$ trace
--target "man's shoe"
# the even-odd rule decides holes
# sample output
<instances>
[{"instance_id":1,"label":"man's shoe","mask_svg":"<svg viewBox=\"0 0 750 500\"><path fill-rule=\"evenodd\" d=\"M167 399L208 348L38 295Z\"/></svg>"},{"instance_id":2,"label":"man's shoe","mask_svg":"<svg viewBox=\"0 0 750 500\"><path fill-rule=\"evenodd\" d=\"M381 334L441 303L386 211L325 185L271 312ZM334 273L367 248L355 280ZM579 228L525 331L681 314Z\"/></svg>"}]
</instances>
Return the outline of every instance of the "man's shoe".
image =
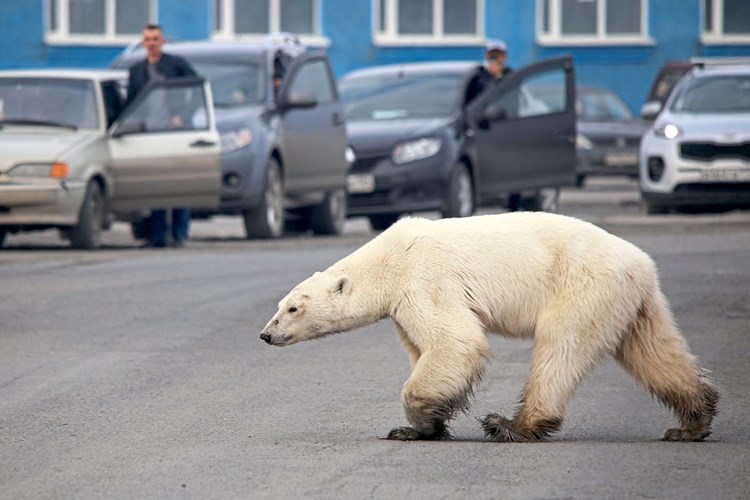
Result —
<instances>
[{"instance_id":1,"label":"man's shoe","mask_svg":"<svg viewBox=\"0 0 750 500\"><path fill-rule=\"evenodd\" d=\"M172 242L172 246L175 248L182 248L186 246L186 240L184 239L177 239L179 240L175 240Z\"/></svg>"},{"instance_id":2,"label":"man's shoe","mask_svg":"<svg viewBox=\"0 0 750 500\"><path fill-rule=\"evenodd\" d=\"M141 248L166 248L166 243L162 241L147 241L146 243L141 246Z\"/></svg>"}]
</instances>

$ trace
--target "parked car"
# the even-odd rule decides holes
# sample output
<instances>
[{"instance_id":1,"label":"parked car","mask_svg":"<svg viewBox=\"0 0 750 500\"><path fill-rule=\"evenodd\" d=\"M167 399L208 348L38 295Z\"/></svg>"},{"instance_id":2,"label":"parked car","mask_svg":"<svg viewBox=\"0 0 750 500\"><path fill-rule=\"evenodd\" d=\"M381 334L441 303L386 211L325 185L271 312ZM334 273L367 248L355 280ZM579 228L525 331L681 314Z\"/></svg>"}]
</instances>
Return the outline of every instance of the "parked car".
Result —
<instances>
[{"instance_id":1,"label":"parked car","mask_svg":"<svg viewBox=\"0 0 750 500\"><path fill-rule=\"evenodd\" d=\"M373 229L385 229L403 214L424 211L439 211L443 217L464 217L472 214L478 206L507 206L511 194L520 193L527 198L526 209L553 209L558 187L575 183L575 140L574 73L572 59L563 57L532 64L505 77L471 102L466 102L468 84L481 67L471 62L433 62L390 65L356 70L344 76L339 84L345 106L348 136L355 158L347 178L349 216L367 216ZM549 106L535 94L553 97Z\"/></svg>"},{"instance_id":2,"label":"parked car","mask_svg":"<svg viewBox=\"0 0 750 500\"><path fill-rule=\"evenodd\" d=\"M118 71L60 70L0 71L0 247L9 233L55 228L76 248L93 249L99 247L101 234L115 220L141 220L151 208L177 206L210 207L218 204L220 183L219 138L215 125L209 84L201 78L179 79L155 83L124 110L119 84L126 75ZM171 115L182 114L185 127L176 130L162 120L163 102L171 106Z\"/></svg>"},{"instance_id":3,"label":"parked car","mask_svg":"<svg viewBox=\"0 0 750 500\"><path fill-rule=\"evenodd\" d=\"M637 178L638 174L640 141L648 126L646 122L635 117L619 95L607 88L587 85L578 85L576 94L577 124L576 148L577 152L577 185L582 186L587 175L626 175Z\"/></svg>"},{"instance_id":4,"label":"parked car","mask_svg":"<svg viewBox=\"0 0 750 500\"><path fill-rule=\"evenodd\" d=\"M339 234L346 220L346 177L347 171L345 122L336 84L327 54L321 50L307 50L294 35L278 34L269 37L262 43L224 42L203 41L165 44L163 51L185 57L198 73L211 82L221 143L222 188L220 206L215 210L196 212L196 216L211 216L217 214L242 215L248 238L277 238L284 232L285 218L294 220L296 228L309 227L317 234ZM126 69L146 55L141 48L130 48L112 63L115 68ZM280 89L274 88L274 80L282 76Z\"/></svg>"},{"instance_id":5,"label":"parked car","mask_svg":"<svg viewBox=\"0 0 750 500\"><path fill-rule=\"evenodd\" d=\"M640 154L640 190L647 213L665 213L672 210L689 211L719 211L737 208L750 208L750 64L745 65L697 66L681 80L651 128L643 137Z\"/></svg>"},{"instance_id":6,"label":"parked car","mask_svg":"<svg viewBox=\"0 0 750 500\"><path fill-rule=\"evenodd\" d=\"M674 88L681 78L692 69L694 63L686 60L684 61L670 61L666 63L660 68L649 89L646 100L641 110L641 117L648 120L653 120L661 110Z\"/></svg>"}]
</instances>

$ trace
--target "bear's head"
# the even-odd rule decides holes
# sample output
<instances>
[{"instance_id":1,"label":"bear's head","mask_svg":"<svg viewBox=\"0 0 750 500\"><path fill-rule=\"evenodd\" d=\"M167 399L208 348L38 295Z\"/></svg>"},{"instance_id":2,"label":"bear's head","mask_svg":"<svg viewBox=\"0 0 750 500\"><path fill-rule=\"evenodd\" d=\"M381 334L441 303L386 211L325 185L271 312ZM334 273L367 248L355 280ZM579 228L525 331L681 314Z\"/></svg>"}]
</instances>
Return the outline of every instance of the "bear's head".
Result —
<instances>
[{"instance_id":1,"label":"bear's head","mask_svg":"<svg viewBox=\"0 0 750 500\"><path fill-rule=\"evenodd\" d=\"M314 275L300 283L285 297L279 302L278 311L263 329L260 338L270 345L285 346L348 330L347 319L348 303L352 288L351 279L345 275L316 272Z\"/></svg>"}]
</instances>

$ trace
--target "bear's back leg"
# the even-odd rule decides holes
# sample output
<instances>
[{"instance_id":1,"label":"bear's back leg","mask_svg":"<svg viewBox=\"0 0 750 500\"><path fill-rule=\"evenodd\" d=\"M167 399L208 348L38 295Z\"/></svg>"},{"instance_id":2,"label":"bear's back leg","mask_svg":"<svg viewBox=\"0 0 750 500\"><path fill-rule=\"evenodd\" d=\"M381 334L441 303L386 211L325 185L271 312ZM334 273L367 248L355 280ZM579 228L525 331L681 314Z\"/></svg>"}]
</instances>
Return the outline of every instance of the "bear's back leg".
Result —
<instances>
[{"instance_id":1,"label":"bear's back leg","mask_svg":"<svg viewBox=\"0 0 750 500\"><path fill-rule=\"evenodd\" d=\"M655 396L666 406L673 410L682 427L668 430L662 439L670 441L700 441L709 436L711 423L716 413L719 396L718 390L703 374L689 350L684 338L676 328L666 300L657 287L644 301L636 319L616 353L616 359L645 389Z\"/></svg>"}]
</instances>

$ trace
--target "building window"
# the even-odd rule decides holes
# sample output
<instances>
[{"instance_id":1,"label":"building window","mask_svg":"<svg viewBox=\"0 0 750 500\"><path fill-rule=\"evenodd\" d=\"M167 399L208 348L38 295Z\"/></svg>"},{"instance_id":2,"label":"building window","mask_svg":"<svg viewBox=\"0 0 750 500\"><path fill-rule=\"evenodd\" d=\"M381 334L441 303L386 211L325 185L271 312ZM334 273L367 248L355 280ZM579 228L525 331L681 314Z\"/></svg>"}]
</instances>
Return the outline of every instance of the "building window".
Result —
<instances>
[{"instance_id":1,"label":"building window","mask_svg":"<svg viewBox=\"0 0 750 500\"><path fill-rule=\"evenodd\" d=\"M702 38L704 43L740 43L745 44L750 42L750 3L746 0L702 0Z\"/></svg>"},{"instance_id":2,"label":"building window","mask_svg":"<svg viewBox=\"0 0 750 500\"><path fill-rule=\"evenodd\" d=\"M253 38L262 37L269 33L282 32L291 32L303 39L320 36L319 21L319 8L320 0L213 0L213 14L214 38Z\"/></svg>"},{"instance_id":3,"label":"building window","mask_svg":"<svg viewBox=\"0 0 750 500\"><path fill-rule=\"evenodd\" d=\"M376 44L475 44L483 39L484 0L373 0L373 24Z\"/></svg>"},{"instance_id":4,"label":"building window","mask_svg":"<svg viewBox=\"0 0 750 500\"><path fill-rule=\"evenodd\" d=\"M647 29L648 0L538 0L537 17L537 37L540 44L547 45L589 45L638 44L651 43Z\"/></svg>"},{"instance_id":5,"label":"building window","mask_svg":"<svg viewBox=\"0 0 750 500\"><path fill-rule=\"evenodd\" d=\"M119 43L132 41L134 36L139 35L144 25L156 19L157 0L47 0L46 21L46 32L48 41L57 42L85 43L89 42L99 44L108 42Z\"/></svg>"}]
</instances>

